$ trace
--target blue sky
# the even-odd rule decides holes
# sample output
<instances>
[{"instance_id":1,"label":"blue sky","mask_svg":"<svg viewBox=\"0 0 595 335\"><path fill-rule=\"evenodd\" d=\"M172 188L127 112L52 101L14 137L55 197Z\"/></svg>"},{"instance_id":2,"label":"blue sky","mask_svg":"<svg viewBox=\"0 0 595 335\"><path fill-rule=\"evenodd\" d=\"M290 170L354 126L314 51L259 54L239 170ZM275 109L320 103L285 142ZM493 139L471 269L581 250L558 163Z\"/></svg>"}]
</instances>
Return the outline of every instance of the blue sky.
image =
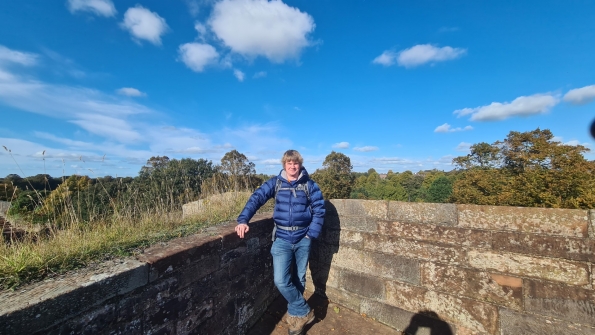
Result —
<instances>
[{"instance_id":1,"label":"blue sky","mask_svg":"<svg viewBox=\"0 0 595 335\"><path fill-rule=\"evenodd\" d=\"M278 160L286 149L297 149L304 155L306 168L313 172L333 149L349 156L356 172L375 168L378 172L431 169L452 169L451 158L467 154L470 143L501 141L511 130L526 131L539 127L551 129L561 143L592 145L587 129L595 114L595 1L304 1L225 0L115 1L109 0L17 1L0 3L0 143L12 152L0 148L0 174L34 175L43 172L56 176L73 174L135 176L150 156L205 158L218 163L224 153L236 148L256 164L257 172L275 174L282 168Z\"/></svg>"}]
</instances>

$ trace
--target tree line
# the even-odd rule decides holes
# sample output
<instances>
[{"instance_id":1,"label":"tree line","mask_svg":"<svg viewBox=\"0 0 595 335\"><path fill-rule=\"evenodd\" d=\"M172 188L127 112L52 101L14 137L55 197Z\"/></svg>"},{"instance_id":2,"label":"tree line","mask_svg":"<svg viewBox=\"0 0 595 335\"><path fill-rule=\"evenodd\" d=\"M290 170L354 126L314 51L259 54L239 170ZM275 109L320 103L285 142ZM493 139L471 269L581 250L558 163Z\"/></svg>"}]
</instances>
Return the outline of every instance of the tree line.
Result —
<instances>
[{"instance_id":1,"label":"tree line","mask_svg":"<svg viewBox=\"0 0 595 335\"><path fill-rule=\"evenodd\" d=\"M349 156L334 151L327 155L321 167L310 175L316 181L327 199L370 199L418 202L442 202L487 205L563 208L595 208L595 162L585 158L584 154L590 150L586 146L565 144L555 141L552 131L538 129L527 132L510 132L506 138L491 144L482 142L470 146L470 153L453 159L454 169L450 171L431 170L379 173L372 169L365 172L354 172ZM182 205L210 194L232 191L254 190L271 176L256 173L255 166L243 153L233 150L224 155L219 165L201 158L170 159L165 156L151 157L135 177L116 178L109 176L97 178L74 176L56 178L43 174L25 178L12 174L0 180L0 200L13 202L9 214L35 217L38 221L58 221L67 214L84 221L126 210L136 213L168 212L180 210Z\"/></svg>"}]
</instances>

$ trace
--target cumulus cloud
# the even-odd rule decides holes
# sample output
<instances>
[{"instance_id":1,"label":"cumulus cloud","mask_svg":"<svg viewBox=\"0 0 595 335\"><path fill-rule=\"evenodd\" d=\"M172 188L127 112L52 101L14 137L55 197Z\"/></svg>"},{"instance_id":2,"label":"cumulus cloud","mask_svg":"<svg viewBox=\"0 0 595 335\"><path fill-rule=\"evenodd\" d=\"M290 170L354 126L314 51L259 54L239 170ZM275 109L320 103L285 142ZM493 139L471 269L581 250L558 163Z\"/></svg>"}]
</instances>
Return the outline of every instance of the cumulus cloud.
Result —
<instances>
[{"instance_id":1,"label":"cumulus cloud","mask_svg":"<svg viewBox=\"0 0 595 335\"><path fill-rule=\"evenodd\" d=\"M362 147L354 147L353 149L354 151L363 152L370 152L379 150L379 148L375 146L364 146Z\"/></svg>"},{"instance_id":2,"label":"cumulus cloud","mask_svg":"<svg viewBox=\"0 0 595 335\"><path fill-rule=\"evenodd\" d=\"M117 12L113 3L111 0L68 0L67 4L69 9L72 14L79 11L84 12L90 12L100 16L109 17L115 16Z\"/></svg>"},{"instance_id":3,"label":"cumulus cloud","mask_svg":"<svg viewBox=\"0 0 595 335\"><path fill-rule=\"evenodd\" d=\"M8 63L13 63L25 66L31 66L36 64L38 56L36 54L18 51L10 49L0 44L0 65Z\"/></svg>"},{"instance_id":4,"label":"cumulus cloud","mask_svg":"<svg viewBox=\"0 0 595 335\"><path fill-rule=\"evenodd\" d=\"M124 87L117 90L117 92L118 94L132 97L137 97L146 96L146 93L142 92L139 90L135 88L128 87Z\"/></svg>"},{"instance_id":5,"label":"cumulus cloud","mask_svg":"<svg viewBox=\"0 0 595 335\"><path fill-rule=\"evenodd\" d=\"M473 127L471 126L466 126L462 128L461 127L453 128L448 123L444 123L444 124L439 126L435 128L434 132L439 133L458 132L462 131L466 131L473 130Z\"/></svg>"},{"instance_id":6,"label":"cumulus cloud","mask_svg":"<svg viewBox=\"0 0 595 335\"><path fill-rule=\"evenodd\" d=\"M471 143L463 142L462 142L458 144L455 150L461 152L468 152L470 149Z\"/></svg>"},{"instance_id":7,"label":"cumulus cloud","mask_svg":"<svg viewBox=\"0 0 595 335\"><path fill-rule=\"evenodd\" d=\"M263 56L273 62L280 63L290 59L297 59L304 48L312 44L308 36L315 28L314 20L309 14L302 12L298 9L287 5L281 1L253 0L223 0L215 4L208 24L217 37L234 52L249 58Z\"/></svg>"},{"instance_id":8,"label":"cumulus cloud","mask_svg":"<svg viewBox=\"0 0 595 335\"><path fill-rule=\"evenodd\" d=\"M346 149L349 148L350 144L347 142L339 142L334 144L333 143L332 148L342 149Z\"/></svg>"},{"instance_id":9,"label":"cumulus cloud","mask_svg":"<svg viewBox=\"0 0 595 335\"><path fill-rule=\"evenodd\" d=\"M472 108L466 108L454 111L454 114L460 116L471 115L470 121L498 121L510 118L511 117L520 116L524 117L534 115L547 113L549 110L559 102L558 98L550 94L536 94L529 96L522 96L515 99L511 102L500 103L498 102L494 102L489 105Z\"/></svg>"},{"instance_id":10,"label":"cumulus cloud","mask_svg":"<svg viewBox=\"0 0 595 335\"><path fill-rule=\"evenodd\" d=\"M456 59L462 56L467 52L466 49L458 48L453 48L449 46L441 47L437 47L430 44L423 44L414 46L408 49L402 50L399 54L397 61L400 66L409 67L413 67L428 63L438 62Z\"/></svg>"},{"instance_id":11,"label":"cumulus cloud","mask_svg":"<svg viewBox=\"0 0 595 335\"><path fill-rule=\"evenodd\" d=\"M583 105L592 102L595 98L595 85L586 86L581 88L575 89L570 90L564 95L563 100L572 104L577 105Z\"/></svg>"},{"instance_id":12,"label":"cumulus cloud","mask_svg":"<svg viewBox=\"0 0 595 335\"><path fill-rule=\"evenodd\" d=\"M393 65L396 61L398 57L398 53L396 53L392 51L384 51L382 54L375 58L372 62L375 64L377 64L385 66L389 66Z\"/></svg>"},{"instance_id":13,"label":"cumulus cloud","mask_svg":"<svg viewBox=\"0 0 595 335\"><path fill-rule=\"evenodd\" d=\"M169 28L164 18L160 17L157 13L151 11L137 4L136 6L127 10L124 15L124 19L121 25L124 29L128 30L135 39L142 40L146 40L156 45L161 45L161 36L167 32Z\"/></svg>"},{"instance_id":14,"label":"cumulus cloud","mask_svg":"<svg viewBox=\"0 0 595 335\"><path fill-rule=\"evenodd\" d=\"M178 51L181 59L185 64L189 68L196 72L202 72L207 65L218 63L217 62L219 58L219 54L214 47L208 44L198 43L187 43L180 46Z\"/></svg>"},{"instance_id":15,"label":"cumulus cloud","mask_svg":"<svg viewBox=\"0 0 595 335\"><path fill-rule=\"evenodd\" d=\"M234 72L234 76L239 80L237 81L243 82L245 77L245 74L241 71L237 69L234 69L233 74Z\"/></svg>"},{"instance_id":16,"label":"cumulus cloud","mask_svg":"<svg viewBox=\"0 0 595 335\"><path fill-rule=\"evenodd\" d=\"M454 48L449 46L439 47L429 44L421 44L396 52L387 50L373 60L373 63L388 66L394 65L396 63L401 66L409 68L410 67L414 67L428 63L433 63L456 59L466 54L467 50L462 48Z\"/></svg>"}]
</instances>

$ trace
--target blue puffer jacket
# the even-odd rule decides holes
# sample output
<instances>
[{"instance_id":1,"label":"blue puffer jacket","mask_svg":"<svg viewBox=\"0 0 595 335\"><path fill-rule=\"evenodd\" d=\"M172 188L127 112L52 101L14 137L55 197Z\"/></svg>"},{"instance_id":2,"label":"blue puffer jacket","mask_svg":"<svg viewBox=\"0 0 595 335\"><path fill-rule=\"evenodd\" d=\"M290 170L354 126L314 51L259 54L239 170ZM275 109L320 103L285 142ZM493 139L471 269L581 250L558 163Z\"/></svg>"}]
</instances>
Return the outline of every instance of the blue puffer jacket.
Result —
<instances>
[{"instance_id":1,"label":"blue puffer jacket","mask_svg":"<svg viewBox=\"0 0 595 335\"><path fill-rule=\"evenodd\" d=\"M296 243L306 236L315 239L319 237L324 222L325 210L324 200L320 188L314 181L310 180L307 171L302 167L300 174L297 180L290 183L287 179L285 170L282 170L279 175L268 180L253 193L247 202L237 220L238 224L247 223L253 217L257 210L269 200L275 196L275 189L278 178L281 182L281 186L276 197L276 201L274 211L273 218L277 226L291 227L296 226L305 228L292 231L280 229L276 229L276 238L280 238L292 243ZM294 191L287 188L294 188L303 183L307 183L310 197L310 203L305 192L300 190Z\"/></svg>"}]
</instances>

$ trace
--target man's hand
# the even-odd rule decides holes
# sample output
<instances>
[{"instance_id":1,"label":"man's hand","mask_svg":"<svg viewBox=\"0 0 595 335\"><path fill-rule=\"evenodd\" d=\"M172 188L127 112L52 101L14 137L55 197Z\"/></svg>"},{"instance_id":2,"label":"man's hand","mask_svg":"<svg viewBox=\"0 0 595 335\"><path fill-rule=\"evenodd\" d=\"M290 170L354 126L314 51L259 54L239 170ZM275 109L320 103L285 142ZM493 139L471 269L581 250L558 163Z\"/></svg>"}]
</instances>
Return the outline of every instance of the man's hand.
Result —
<instances>
[{"instance_id":1,"label":"man's hand","mask_svg":"<svg viewBox=\"0 0 595 335\"><path fill-rule=\"evenodd\" d=\"M244 238L244 236L249 230L249 226L246 224L245 224L241 223L243 224L238 224L235 228L236 233L237 233L240 238Z\"/></svg>"}]
</instances>

